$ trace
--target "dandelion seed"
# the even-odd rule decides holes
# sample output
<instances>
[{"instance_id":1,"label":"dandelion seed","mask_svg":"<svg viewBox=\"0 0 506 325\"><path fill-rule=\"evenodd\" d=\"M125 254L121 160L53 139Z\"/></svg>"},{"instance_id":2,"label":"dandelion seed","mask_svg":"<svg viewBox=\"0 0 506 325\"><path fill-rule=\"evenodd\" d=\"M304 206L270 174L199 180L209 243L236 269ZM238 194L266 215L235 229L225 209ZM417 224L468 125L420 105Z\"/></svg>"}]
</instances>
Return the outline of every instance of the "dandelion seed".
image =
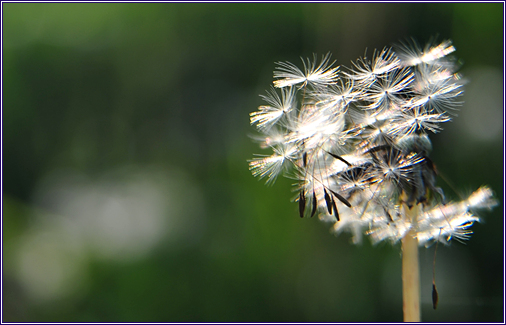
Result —
<instances>
[{"instance_id":1,"label":"dandelion seed","mask_svg":"<svg viewBox=\"0 0 506 325\"><path fill-rule=\"evenodd\" d=\"M390 109L392 104L399 106L403 103L404 99L400 97L410 91L409 87L413 80L413 73L408 69L403 69L401 70L395 70L390 73L387 78L381 78L377 80L369 86L368 92L363 95L363 100L371 103L363 107L366 109L374 109L376 114L382 113L385 110Z\"/></svg>"},{"instance_id":2,"label":"dandelion seed","mask_svg":"<svg viewBox=\"0 0 506 325\"><path fill-rule=\"evenodd\" d=\"M337 78L339 67L332 67L333 63L329 63L330 58L330 54L326 54L322 59L319 65L316 64L316 55L312 62L308 57L307 62L303 59L302 60L304 67L304 71L301 70L293 64L288 62L277 62L278 67L274 72L274 78L278 78L279 80L274 81L274 87L281 88L300 84L301 88L309 84L315 86L324 86L334 84Z\"/></svg>"},{"instance_id":3,"label":"dandelion seed","mask_svg":"<svg viewBox=\"0 0 506 325\"><path fill-rule=\"evenodd\" d=\"M460 84L452 81L444 80L440 82L428 84L411 98L404 106L405 108L418 107L423 107L424 111L429 112L435 111L442 113L447 112L450 110L454 110L463 103L455 100L463 93L462 84Z\"/></svg>"},{"instance_id":4,"label":"dandelion seed","mask_svg":"<svg viewBox=\"0 0 506 325\"><path fill-rule=\"evenodd\" d=\"M436 46L431 45L430 43L422 50L415 41L408 43L401 43L397 52L402 64L409 66L415 66L423 63L426 64L430 64L442 58L455 51L455 47L453 46L451 41L447 40Z\"/></svg>"},{"instance_id":5,"label":"dandelion seed","mask_svg":"<svg viewBox=\"0 0 506 325\"><path fill-rule=\"evenodd\" d=\"M384 76L390 72L398 69L400 65L400 61L391 49L385 48L380 52L374 51L372 60L368 60L367 58L362 58L353 63L354 68L350 69L351 73L346 73L346 76L352 80L356 81L365 85L375 81L379 77Z\"/></svg>"},{"instance_id":6,"label":"dandelion seed","mask_svg":"<svg viewBox=\"0 0 506 325\"><path fill-rule=\"evenodd\" d=\"M295 107L294 97L295 93L293 88L283 88L281 91L281 96L278 95L275 89L271 89L267 96L261 95L264 100L270 104L270 106L260 106L259 111L251 113L251 124L256 124L258 128L262 129L270 127L279 121L284 116L290 113Z\"/></svg>"},{"instance_id":7,"label":"dandelion seed","mask_svg":"<svg viewBox=\"0 0 506 325\"><path fill-rule=\"evenodd\" d=\"M439 297L438 299L438 294L435 283L433 283L432 288L432 294L433 308L434 310L437 308Z\"/></svg>"},{"instance_id":8,"label":"dandelion seed","mask_svg":"<svg viewBox=\"0 0 506 325\"><path fill-rule=\"evenodd\" d=\"M335 197L344 204L348 207L350 208L351 206L351 204L342 196L334 191L329 189L329 190L332 194Z\"/></svg>"},{"instance_id":9,"label":"dandelion seed","mask_svg":"<svg viewBox=\"0 0 506 325\"><path fill-rule=\"evenodd\" d=\"M273 183L286 166L286 162L296 160L297 151L296 147L292 145L288 144L284 144L284 145L273 147L275 153L268 157L257 158L250 161L250 168L254 176L262 178L267 177L267 183L269 184Z\"/></svg>"},{"instance_id":10,"label":"dandelion seed","mask_svg":"<svg viewBox=\"0 0 506 325\"><path fill-rule=\"evenodd\" d=\"M442 128L440 124L451 120L449 117L442 113L425 113L422 108L416 107L409 110L403 111L392 119L392 126L389 130L389 135L400 139L404 137L415 133L419 134L427 130L435 133L439 132Z\"/></svg>"},{"instance_id":11,"label":"dandelion seed","mask_svg":"<svg viewBox=\"0 0 506 325\"><path fill-rule=\"evenodd\" d=\"M352 103L358 100L361 96L361 92L357 90L354 86L353 81L348 81L344 84L341 78L338 83L332 84L326 87L319 87L308 93L308 94L313 100L316 106L321 110L328 110L332 109L338 111L343 111Z\"/></svg>"},{"instance_id":12,"label":"dandelion seed","mask_svg":"<svg viewBox=\"0 0 506 325\"><path fill-rule=\"evenodd\" d=\"M331 215L333 210L332 208L333 206L332 200L326 189L324 189L324 196L328 211L329 215Z\"/></svg>"},{"instance_id":13,"label":"dandelion seed","mask_svg":"<svg viewBox=\"0 0 506 325\"><path fill-rule=\"evenodd\" d=\"M306 201L306 199L303 191L301 191L299 197L299 209L300 217L303 218L304 216Z\"/></svg>"},{"instance_id":14,"label":"dandelion seed","mask_svg":"<svg viewBox=\"0 0 506 325\"><path fill-rule=\"evenodd\" d=\"M316 214L317 208L318 207L317 204L317 200L314 189L312 195L312 207L311 218Z\"/></svg>"},{"instance_id":15,"label":"dandelion seed","mask_svg":"<svg viewBox=\"0 0 506 325\"><path fill-rule=\"evenodd\" d=\"M351 166L353 166L350 163L340 156L338 155L332 154L334 153L326 152L330 155L336 159L337 159L345 163L346 165Z\"/></svg>"},{"instance_id":16,"label":"dandelion seed","mask_svg":"<svg viewBox=\"0 0 506 325\"><path fill-rule=\"evenodd\" d=\"M336 203L334 199L332 199L332 209L337 221L340 221L339 213L337 209Z\"/></svg>"}]
</instances>

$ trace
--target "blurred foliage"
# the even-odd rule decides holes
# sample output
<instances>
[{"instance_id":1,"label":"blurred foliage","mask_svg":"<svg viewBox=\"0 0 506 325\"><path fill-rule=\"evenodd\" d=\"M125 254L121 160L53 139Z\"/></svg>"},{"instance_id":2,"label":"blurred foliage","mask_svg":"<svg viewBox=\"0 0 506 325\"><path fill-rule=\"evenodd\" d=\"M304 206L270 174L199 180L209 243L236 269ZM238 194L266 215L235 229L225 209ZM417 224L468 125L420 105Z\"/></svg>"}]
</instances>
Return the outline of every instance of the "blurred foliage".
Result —
<instances>
[{"instance_id":1,"label":"blurred foliage","mask_svg":"<svg viewBox=\"0 0 506 325\"><path fill-rule=\"evenodd\" d=\"M289 61L330 51L337 63L346 66L363 54L411 37L423 44L432 38L453 40L463 64L461 71L469 81L460 116L433 138L433 159L448 182L440 180L448 196L459 199L449 184L466 194L484 184L492 186L502 204L492 212L483 214L484 223L473 226L475 233L468 243L439 248L436 267L440 301L437 312L432 310L430 296L433 248L421 249L423 320L442 322L498 322L503 320L503 265L502 168L503 10L503 3L411 3L399 4L353 3L234 3L115 3L3 3L3 322L371 322L402 321L400 246L378 245L351 246L347 233L335 238L319 220L299 220L289 179L280 179L270 188L250 175L247 162L259 149L249 136L254 134L247 115L262 103L258 95L270 86L275 61Z\"/></svg>"}]
</instances>

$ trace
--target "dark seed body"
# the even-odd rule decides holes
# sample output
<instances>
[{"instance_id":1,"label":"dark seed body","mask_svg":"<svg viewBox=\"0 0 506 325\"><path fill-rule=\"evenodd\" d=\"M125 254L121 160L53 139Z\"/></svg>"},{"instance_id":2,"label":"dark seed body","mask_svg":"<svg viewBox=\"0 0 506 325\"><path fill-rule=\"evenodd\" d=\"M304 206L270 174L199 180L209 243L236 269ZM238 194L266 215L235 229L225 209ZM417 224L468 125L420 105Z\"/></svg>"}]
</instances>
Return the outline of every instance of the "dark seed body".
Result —
<instances>
[{"instance_id":1,"label":"dark seed body","mask_svg":"<svg viewBox=\"0 0 506 325\"><path fill-rule=\"evenodd\" d=\"M327 209L329 214L332 214L332 201L330 196L326 190L324 188L324 198L326 202Z\"/></svg>"},{"instance_id":2,"label":"dark seed body","mask_svg":"<svg viewBox=\"0 0 506 325\"><path fill-rule=\"evenodd\" d=\"M346 160L340 156L332 153L330 152L326 152L334 158L339 160L341 161L350 167L352 166L351 163L350 163Z\"/></svg>"},{"instance_id":3,"label":"dark seed body","mask_svg":"<svg viewBox=\"0 0 506 325\"><path fill-rule=\"evenodd\" d=\"M303 191L300 192L299 201L299 213L301 218L305 217L304 216L305 209L306 203L306 199Z\"/></svg>"},{"instance_id":4,"label":"dark seed body","mask_svg":"<svg viewBox=\"0 0 506 325\"><path fill-rule=\"evenodd\" d=\"M438 294L435 284L433 284L432 289L432 296L433 308L435 309L437 308L438 300Z\"/></svg>"},{"instance_id":5,"label":"dark seed body","mask_svg":"<svg viewBox=\"0 0 506 325\"><path fill-rule=\"evenodd\" d=\"M336 204L335 200L332 200L332 208L335 216L338 222L339 220L340 222L340 219Z\"/></svg>"},{"instance_id":6,"label":"dark seed body","mask_svg":"<svg viewBox=\"0 0 506 325\"><path fill-rule=\"evenodd\" d=\"M349 207L351 207L351 205L344 197L337 193L331 190L330 190L332 194L344 204Z\"/></svg>"},{"instance_id":7,"label":"dark seed body","mask_svg":"<svg viewBox=\"0 0 506 325\"><path fill-rule=\"evenodd\" d=\"M315 214L317 210L317 200L314 190L313 191L312 208L311 216L312 218Z\"/></svg>"}]
</instances>

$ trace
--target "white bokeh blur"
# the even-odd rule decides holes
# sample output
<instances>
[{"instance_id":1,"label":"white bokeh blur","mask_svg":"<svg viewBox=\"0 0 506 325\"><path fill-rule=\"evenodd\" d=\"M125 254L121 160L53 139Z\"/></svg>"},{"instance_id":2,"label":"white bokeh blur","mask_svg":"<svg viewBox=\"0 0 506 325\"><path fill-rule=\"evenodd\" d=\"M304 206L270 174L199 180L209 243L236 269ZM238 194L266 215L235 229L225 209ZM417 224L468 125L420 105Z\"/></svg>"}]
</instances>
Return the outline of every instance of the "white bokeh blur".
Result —
<instances>
[{"instance_id":1,"label":"white bokeh blur","mask_svg":"<svg viewBox=\"0 0 506 325\"><path fill-rule=\"evenodd\" d=\"M466 85L464 98L465 102L465 106L459 113L457 119L462 119L465 126L461 133L480 141L496 141L502 138L504 125L502 117L503 111L503 94L504 88L502 71L491 67L478 67L468 70L464 77L469 81Z\"/></svg>"},{"instance_id":2,"label":"white bokeh blur","mask_svg":"<svg viewBox=\"0 0 506 325\"><path fill-rule=\"evenodd\" d=\"M17 275L27 293L36 300L45 301L65 298L86 291L87 266L91 258L106 261L115 261L121 263L131 263L148 256L152 250L160 246L178 248L197 245L205 227L204 202L202 194L197 184L186 174L180 170L171 170L150 166L143 167L125 167L91 178L74 171L56 170L40 180L33 197L34 205L41 208L33 209L33 224L17 242Z\"/></svg>"}]
</instances>

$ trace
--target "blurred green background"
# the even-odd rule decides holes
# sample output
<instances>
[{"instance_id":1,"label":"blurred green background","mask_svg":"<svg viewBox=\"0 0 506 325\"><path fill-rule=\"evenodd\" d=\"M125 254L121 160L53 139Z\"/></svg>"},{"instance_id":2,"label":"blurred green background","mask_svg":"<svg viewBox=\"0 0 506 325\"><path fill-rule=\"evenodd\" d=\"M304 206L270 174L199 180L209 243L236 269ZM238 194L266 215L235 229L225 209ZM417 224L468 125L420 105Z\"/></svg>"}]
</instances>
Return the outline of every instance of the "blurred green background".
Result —
<instances>
[{"instance_id":1,"label":"blurred green background","mask_svg":"<svg viewBox=\"0 0 506 325\"><path fill-rule=\"evenodd\" d=\"M321 4L245 3L61 4L3 3L3 322L402 322L400 247L387 244L352 246L348 233L335 237L329 233L329 226L314 219L299 219L290 179L280 179L270 188L250 174L247 161L262 150L249 137L256 132L249 124L249 114L263 103L260 97L271 84L275 61L301 62L299 58L331 52L339 65L347 65L365 53L413 37L423 44L436 35L438 40L453 39L468 84L459 116L433 137L433 159L442 173L463 196L488 183L502 203L491 212L482 213L484 222L473 226L475 232L470 241L438 248L436 274L440 298L438 310L432 310L431 295L433 247L420 249L422 288L422 320L430 322L503 322L503 135L503 4L397 4L345 3ZM449 197L458 200L458 194L440 178L439 182Z\"/></svg>"}]
</instances>

